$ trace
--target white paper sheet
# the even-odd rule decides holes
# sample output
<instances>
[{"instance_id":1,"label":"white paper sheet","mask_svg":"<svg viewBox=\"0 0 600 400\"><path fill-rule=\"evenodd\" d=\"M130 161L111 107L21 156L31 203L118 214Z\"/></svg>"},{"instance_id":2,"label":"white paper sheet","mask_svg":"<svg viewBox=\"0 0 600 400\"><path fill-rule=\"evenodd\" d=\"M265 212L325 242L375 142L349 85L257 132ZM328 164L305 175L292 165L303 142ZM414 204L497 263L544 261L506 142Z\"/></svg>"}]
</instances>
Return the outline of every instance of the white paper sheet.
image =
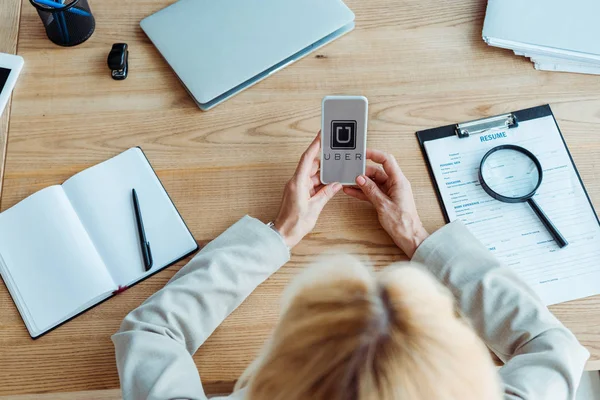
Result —
<instances>
[{"instance_id":1,"label":"white paper sheet","mask_svg":"<svg viewBox=\"0 0 600 400\"><path fill-rule=\"evenodd\" d=\"M490 138L477 135L464 139L455 136L426 142L425 146L446 210L451 221L462 220L473 234L503 262L514 269L536 292L547 305L600 294L600 226L567 152L553 117L549 116L520 123L518 128L507 130L496 139L484 140ZM562 250L558 247L540 221L526 203L510 204L500 202L490 197L481 187L478 180L479 163L487 151L496 146L509 143L525 147L537 156L544 170L544 181L534 198L570 244Z\"/></svg>"},{"instance_id":2,"label":"white paper sheet","mask_svg":"<svg viewBox=\"0 0 600 400\"><path fill-rule=\"evenodd\" d=\"M592 65L564 63L551 63L535 60L537 59L532 59L534 66L536 70L555 72L579 73L584 74L600 75L600 67Z\"/></svg>"}]
</instances>

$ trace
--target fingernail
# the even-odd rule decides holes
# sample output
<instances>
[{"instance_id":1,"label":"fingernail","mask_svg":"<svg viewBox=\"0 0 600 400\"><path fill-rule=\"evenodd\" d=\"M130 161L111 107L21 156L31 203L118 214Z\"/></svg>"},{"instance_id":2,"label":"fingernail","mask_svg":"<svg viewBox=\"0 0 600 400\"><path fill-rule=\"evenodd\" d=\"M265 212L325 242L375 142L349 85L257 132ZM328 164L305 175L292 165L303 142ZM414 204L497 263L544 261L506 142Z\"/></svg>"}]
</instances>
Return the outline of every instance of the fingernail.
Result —
<instances>
[{"instance_id":1,"label":"fingernail","mask_svg":"<svg viewBox=\"0 0 600 400\"><path fill-rule=\"evenodd\" d=\"M359 186L363 186L366 182L366 179L362 175L357 177L356 181Z\"/></svg>"},{"instance_id":2,"label":"fingernail","mask_svg":"<svg viewBox=\"0 0 600 400\"><path fill-rule=\"evenodd\" d=\"M333 188L334 191L338 191L342 189L342 187L341 183L334 183Z\"/></svg>"}]
</instances>

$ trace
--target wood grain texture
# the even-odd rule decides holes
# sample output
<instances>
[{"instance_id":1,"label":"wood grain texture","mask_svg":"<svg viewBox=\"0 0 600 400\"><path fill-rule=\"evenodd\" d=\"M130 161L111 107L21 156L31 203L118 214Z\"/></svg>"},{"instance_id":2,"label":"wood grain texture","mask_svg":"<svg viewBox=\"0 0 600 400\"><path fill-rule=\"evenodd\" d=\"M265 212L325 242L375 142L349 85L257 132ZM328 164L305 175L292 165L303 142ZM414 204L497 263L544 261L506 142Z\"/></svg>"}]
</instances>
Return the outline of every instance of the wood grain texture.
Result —
<instances>
[{"instance_id":1,"label":"wood grain texture","mask_svg":"<svg viewBox=\"0 0 600 400\"><path fill-rule=\"evenodd\" d=\"M57 393L41 394L19 395L0 396L0 400L85 400L122 400L121 394L119 389L111 389L109 390L88 391L74 392L67 392Z\"/></svg>"},{"instance_id":2,"label":"wood grain texture","mask_svg":"<svg viewBox=\"0 0 600 400\"><path fill-rule=\"evenodd\" d=\"M21 7L21 0L4 0L0 6L0 53L16 54L17 50L17 46L19 23L19 18ZM0 196L2 192L2 183L4 168L7 140L9 124L9 120L11 105L10 99L3 113L0 109Z\"/></svg>"},{"instance_id":3,"label":"wood grain texture","mask_svg":"<svg viewBox=\"0 0 600 400\"><path fill-rule=\"evenodd\" d=\"M595 205L600 205L600 133L600 79L592 76L536 72L529 62L504 51L487 47L480 38L486 2L479 0L347 0L357 16L357 30L205 114L199 110L139 27L140 19L166 6L171 0L107 1L90 2L97 21L97 30L86 44L65 50L48 42L34 9L25 1L22 11L19 51L28 64L15 93L1 207L3 211L43 187L63 182L68 176L133 146L141 145L198 241L209 241L246 213L268 222L275 216L284 183L292 173L298 158L319 128L321 97L330 94L363 94L370 99L369 146L394 153L412 184L425 226L432 231L444 225L442 215L413 132L419 130L547 103L551 104ZM31 340L4 285L0 288L0 394L37 393L113 389L119 385L110 335L115 332L124 316L162 286L182 266L182 262L110 300L36 341ZM352 252L380 267L405 258L379 227L374 212L366 205L339 195L327 206L314 232L294 250L292 260L260 287L222 325L194 357L209 393L229 391L237 377L254 357L277 321L279 296L291 278L325 252ZM552 311L572 330L593 355L588 368L600 369L600 296L552 307ZM110 79L105 59L112 43L125 41L130 45L130 77L120 83Z\"/></svg>"}]
</instances>

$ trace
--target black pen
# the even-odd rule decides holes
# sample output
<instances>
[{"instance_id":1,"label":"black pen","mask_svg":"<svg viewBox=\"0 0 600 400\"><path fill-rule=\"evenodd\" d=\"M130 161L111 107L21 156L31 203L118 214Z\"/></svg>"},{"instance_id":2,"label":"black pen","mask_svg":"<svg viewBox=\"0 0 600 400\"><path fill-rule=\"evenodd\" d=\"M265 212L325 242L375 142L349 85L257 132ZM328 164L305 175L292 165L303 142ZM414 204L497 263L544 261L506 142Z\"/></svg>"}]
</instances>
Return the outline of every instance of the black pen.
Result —
<instances>
[{"instance_id":1,"label":"black pen","mask_svg":"<svg viewBox=\"0 0 600 400\"><path fill-rule=\"evenodd\" d=\"M137 226L141 249L143 257L145 268L146 271L150 270L153 264L153 260L150 245L151 244L147 241L143 223L141 211L137 194L135 189L132 189L132 193L133 203Z\"/></svg>"}]
</instances>

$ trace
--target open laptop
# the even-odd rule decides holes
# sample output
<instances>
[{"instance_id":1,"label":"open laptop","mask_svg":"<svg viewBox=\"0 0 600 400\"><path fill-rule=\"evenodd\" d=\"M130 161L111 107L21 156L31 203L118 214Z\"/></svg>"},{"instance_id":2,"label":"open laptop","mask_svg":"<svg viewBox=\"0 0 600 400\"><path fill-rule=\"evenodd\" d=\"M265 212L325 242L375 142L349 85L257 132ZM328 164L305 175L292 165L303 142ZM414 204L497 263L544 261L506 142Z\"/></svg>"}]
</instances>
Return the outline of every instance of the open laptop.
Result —
<instances>
[{"instance_id":1,"label":"open laptop","mask_svg":"<svg viewBox=\"0 0 600 400\"><path fill-rule=\"evenodd\" d=\"M202 110L207 110L348 32L354 28L354 13L340 0L181 0L142 20L141 27L169 64Z\"/></svg>"}]
</instances>

